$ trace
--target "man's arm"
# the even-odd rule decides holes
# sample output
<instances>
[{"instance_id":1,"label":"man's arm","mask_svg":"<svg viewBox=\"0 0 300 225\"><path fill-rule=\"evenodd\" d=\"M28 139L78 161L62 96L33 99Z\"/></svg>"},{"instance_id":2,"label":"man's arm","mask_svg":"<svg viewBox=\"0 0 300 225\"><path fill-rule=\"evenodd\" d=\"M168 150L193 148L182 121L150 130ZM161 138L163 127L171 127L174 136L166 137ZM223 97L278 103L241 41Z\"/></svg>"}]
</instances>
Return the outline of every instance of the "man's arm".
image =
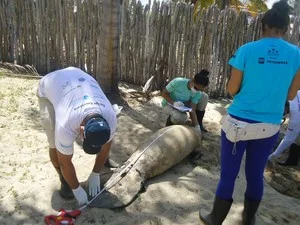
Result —
<instances>
[{"instance_id":1,"label":"man's arm","mask_svg":"<svg viewBox=\"0 0 300 225\"><path fill-rule=\"evenodd\" d=\"M93 197L97 195L100 191L100 172L104 165L104 164L108 157L110 150L112 141L109 141L109 142L103 145L100 152L96 157L94 166L93 170L90 175L88 179L89 195L91 195Z\"/></svg>"},{"instance_id":2,"label":"man's arm","mask_svg":"<svg viewBox=\"0 0 300 225\"><path fill-rule=\"evenodd\" d=\"M174 100L170 97L170 93L168 92L166 88L165 88L162 93L162 97L168 102L173 105L174 104Z\"/></svg>"},{"instance_id":3,"label":"man's arm","mask_svg":"<svg viewBox=\"0 0 300 225\"><path fill-rule=\"evenodd\" d=\"M99 154L96 157L95 163L94 165L93 172L98 173L100 173L101 169L103 168L104 164L107 159L108 158L112 143L112 140L103 145L101 150Z\"/></svg>"},{"instance_id":4,"label":"man's arm","mask_svg":"<svg viewBox=\"0 0 300 225\"><path fill-rule=\"evenodd\" d=\"M192 102L191 101L191 105L190 103L192 110L190 113L190 116L192 121L192 125L194 126L199 125L199 123L197 119L196 112L196 104Z\"/></svg>"},{"instance_id":5,"label":"man's arm","mask_svg":"<svg viewBox=\"0 0 300 225\"><path fill-rule=\"evenodd\" d=\"M71 189L75 189L79 187L79 182L76 175L75 168L72 162L72 159L73 155L65 155L56 150L61 171L63 175L63 176L70 187Z\"/></svg>"},{"instance_id":6,"label":"man's arm","mask_svg":"<svg viewBox=\"0 0 300 225\"><path fill-rule=\"evenodd\" d=\"M243 76L243 72L233 67L232 66L230 79L227 86L227 90L231 96L233 96L237 93L239 92Z\"/></svg>"}]
</instances>

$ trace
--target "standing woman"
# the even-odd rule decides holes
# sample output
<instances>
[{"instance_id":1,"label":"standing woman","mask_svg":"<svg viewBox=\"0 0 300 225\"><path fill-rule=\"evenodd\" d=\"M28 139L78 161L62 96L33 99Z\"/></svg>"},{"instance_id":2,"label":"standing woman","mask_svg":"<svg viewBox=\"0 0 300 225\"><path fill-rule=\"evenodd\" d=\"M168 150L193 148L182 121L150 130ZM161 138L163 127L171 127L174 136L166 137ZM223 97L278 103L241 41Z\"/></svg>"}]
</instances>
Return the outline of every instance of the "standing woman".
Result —
<instances>
[{"instance_id":1,"label":"standing woman","mask_svg":"<svg viewBox=\"0 0 300 225\"><path fill-rule=\"evenodd\" d=\"M282 0L273 5L272 9L268 10L262 18L262 26L263 38L257 41L248 43L240 47L228 63L232 66L230 79L228 85L228 91L233 97L233 102L228 109L228 114L222 125L221 142L221 174L217 189L213 207L211 213L206 214L200 211L200 220L205 224L221 225L226 217L233 201L232 197L236 178L238 174L244 152L246 152L246 158L245 171L247 183L247 187L245 192L244 209L242 216L242 224L246 225L255 224L255 215L263 195L263 174L267 161L269 155L277 139L282 116L286 99L291 100L295 97L297 92L300 88L300 55L298 47L291 44L283 40L282 37L287 31L290 23L289 14L289 6L286 1Z\"/></svg>"}]
</instances>

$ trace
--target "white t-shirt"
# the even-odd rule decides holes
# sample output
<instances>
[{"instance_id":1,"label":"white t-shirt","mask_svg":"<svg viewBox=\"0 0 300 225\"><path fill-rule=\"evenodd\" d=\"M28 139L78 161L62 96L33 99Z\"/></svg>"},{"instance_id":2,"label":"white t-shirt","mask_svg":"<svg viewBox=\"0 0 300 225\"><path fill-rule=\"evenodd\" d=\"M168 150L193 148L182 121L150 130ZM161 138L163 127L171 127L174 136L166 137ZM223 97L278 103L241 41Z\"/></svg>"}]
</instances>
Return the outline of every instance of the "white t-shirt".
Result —
<instances>
[{"instance_id":1,"label":"white t-shirt","mask_svg":"<svg viewBox=\"0 0 300 225\"><path fill-rule=\"evenodd\" d=\"M300 91L297 91L297 95L296 96L293 100L289 101L290 103L290 111L289 120L289 124L292 123L296 125L297 126L299 126L300 124Z\"/></svg>"},{"instance_id":2,"label":"white t-shirt","mask_svg":"<svg viewBox=\"0 0 300 225\"><path fill-rule=\"evenodd\" d=\"M117 122L116 114L111 104L94 78L80 69L73 67L68 67L68 68L55 71L44 76L40 81L38 89L38 95L41 97L46 97L53 105L55 112L55 145L58 151L65 155L69 155L73 154L74 149L73 145L76 138L79 134L80 126L86 116L92 113L95 114L99 114L108 122L111 131L110 140L112 139L116 130Z\"/></svg>"}]
</instances>

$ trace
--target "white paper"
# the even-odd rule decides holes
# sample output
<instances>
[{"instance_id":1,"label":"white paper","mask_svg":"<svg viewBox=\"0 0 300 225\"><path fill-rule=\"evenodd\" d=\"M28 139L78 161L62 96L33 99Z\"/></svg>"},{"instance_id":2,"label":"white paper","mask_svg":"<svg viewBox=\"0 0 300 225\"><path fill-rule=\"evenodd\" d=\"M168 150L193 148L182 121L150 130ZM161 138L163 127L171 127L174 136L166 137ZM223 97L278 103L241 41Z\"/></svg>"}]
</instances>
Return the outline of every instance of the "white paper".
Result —
<instances>
[{"instance_id":1,"label":"white paper","mask_svg":"<svg viewBox=\"0 0 300 225\"><path fill-rule=\"evenodd\" d=\"M192 110L193 109L185 106L179 107L173 105L169 103L167 104L174 108L182 112L191 112Z\"/></svg>"}]
</instances>

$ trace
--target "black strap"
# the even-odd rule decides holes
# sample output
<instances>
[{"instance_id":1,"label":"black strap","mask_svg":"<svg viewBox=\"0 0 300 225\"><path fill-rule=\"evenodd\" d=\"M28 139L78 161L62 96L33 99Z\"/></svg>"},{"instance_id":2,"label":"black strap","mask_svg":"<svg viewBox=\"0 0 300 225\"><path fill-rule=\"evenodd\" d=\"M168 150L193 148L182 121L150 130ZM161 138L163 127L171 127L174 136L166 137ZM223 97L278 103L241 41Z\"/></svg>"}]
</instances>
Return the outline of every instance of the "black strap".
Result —
<instances>
[{"instance_id":1,"label":"black strap","mask_svg":"<svg viewBox=\"0 0 300 225\"><path fill-rule=\"evenodd\" d=\"M88 115L84 118L83 122L83 126L84 125L91 119L101 118L102 116L99 114L97 114L93 113Z\"/></svg>"}]
</instances>

